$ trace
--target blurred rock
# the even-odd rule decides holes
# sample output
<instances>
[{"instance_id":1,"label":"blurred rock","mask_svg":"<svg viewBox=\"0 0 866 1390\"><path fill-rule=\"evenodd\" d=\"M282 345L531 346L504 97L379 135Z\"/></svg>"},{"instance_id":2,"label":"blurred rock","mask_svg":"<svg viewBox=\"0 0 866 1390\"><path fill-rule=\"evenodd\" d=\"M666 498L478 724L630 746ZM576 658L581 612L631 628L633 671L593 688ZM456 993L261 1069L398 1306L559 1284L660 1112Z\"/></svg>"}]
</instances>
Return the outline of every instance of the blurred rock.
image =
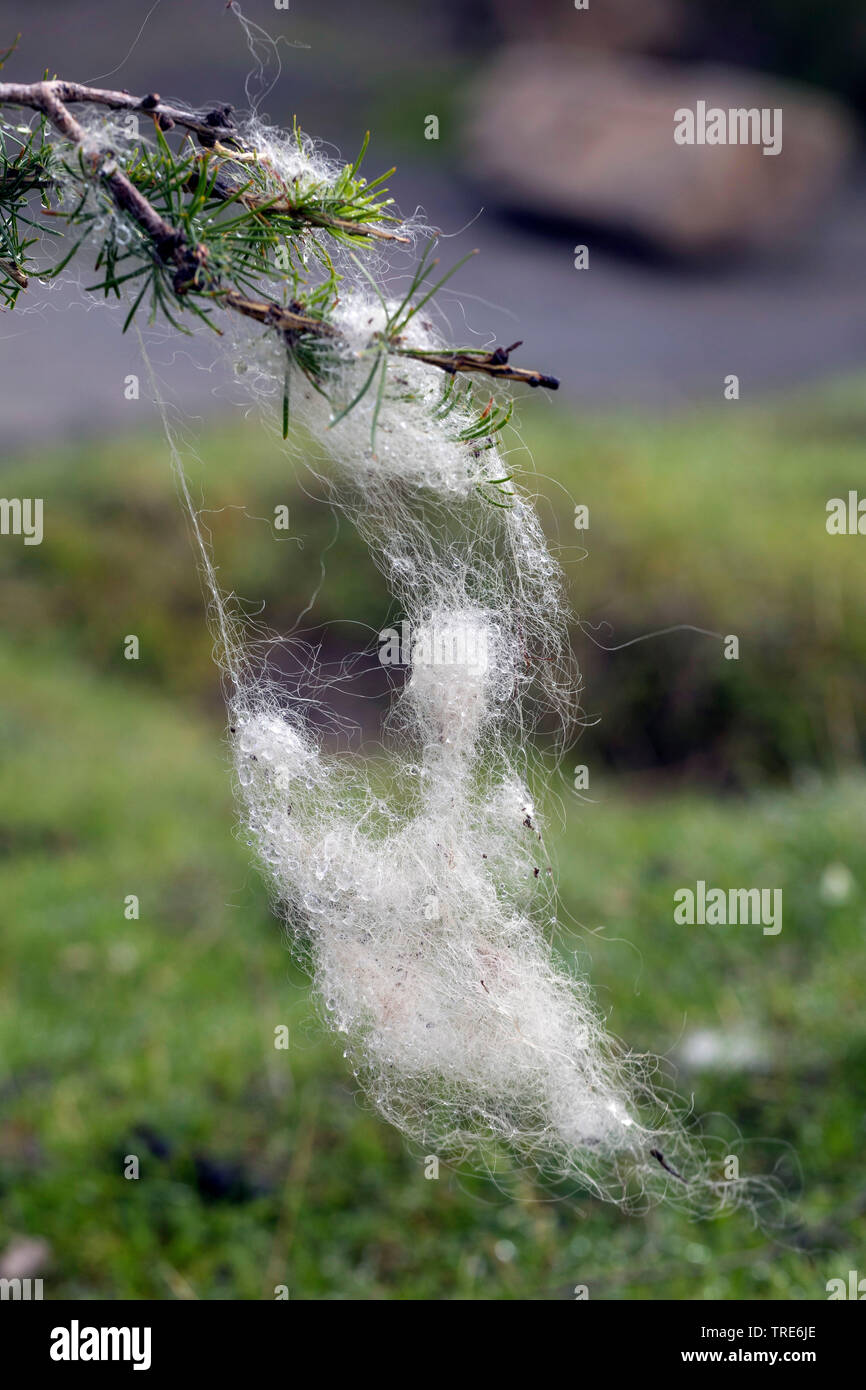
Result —
<instances>
[{"instance_id":1,"label":"blurred rock","mask_svg":"<svg viewBox=\"0 0 866 1390\"><path fill-rule=\"evenodd\" d=\"M689 257L776 247L810 225L839 181L856 142L853 122L837 102L818 92L734 69L694 67L605 54L586 55L545 45L507 47L473 86L466 142L468 170L483 187L484 196L523 214L573 223L577 240L583 223L635 239L667 254ZM783 108L782 147L778 156L766 156L759 144L679 145L674 141L674 112L683 107L695 110L700 100L710 108Z\"/></svg>"},{"instance_id":2,"label":"blurred rock","mask_svg":"<svg viewBox=\"0 0 866 1390\"><path fill-rule=\"evenodd\" d=\"M524 41L530 25L533 37L593 49L675 52L690 31L690 16L684 0L606 0L602 4L590 2L589 9L577 11L571 0L534 0L530 12L524 0L495 0L492 9L500 29L507 38Z\"/></svg>"},{"instance_id":3,"label":"blurred rock","mask_svg":"<svg viewBox=\"0 0 866 1390\"><path fill-rule=\"evenodd\" d=\"M41 1238L17 1237L11 1240L0 1256L0 1278L9 1279L30 1279L39 1275L47 1267L51 1258L51 1249L47 1241Z\"/></svg>"}]
</instances>

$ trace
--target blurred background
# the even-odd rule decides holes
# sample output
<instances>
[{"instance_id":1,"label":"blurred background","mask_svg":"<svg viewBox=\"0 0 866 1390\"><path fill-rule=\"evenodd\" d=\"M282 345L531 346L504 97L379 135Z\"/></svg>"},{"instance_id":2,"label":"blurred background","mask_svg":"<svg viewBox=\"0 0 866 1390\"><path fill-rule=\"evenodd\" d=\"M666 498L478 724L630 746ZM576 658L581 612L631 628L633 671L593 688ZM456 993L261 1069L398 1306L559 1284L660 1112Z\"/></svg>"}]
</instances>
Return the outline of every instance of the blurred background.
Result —
<instances>
[{"instance_id":1,"label":"blurred background","mask_svg":"<svg viewBox=\"0 0 866 1390\"><path fill-rule=\"evenodd\" d=\"M866 187L861 140L866 91L866 13L852 0L731 0L594 0L585 13L555 0L448 0L435 6L245 1L244 14L279 39L280 75L265 48L268 117L301 126L351 158L369 128L368 175L398 165L391 187L404 214L418 207L443 233L443 263L479 248L444 297L456 342L525 341L517 360L560 376L560 393L522 398L511 460L532 490L571 587L587 724L557 776L556 854L564 909L561 948L589 972L613 1033L670 1060L679 1090L745 1144L758 1172L776 1167L793 1209L785 1229L762 1230L737 1217L697 1225L668 1208L633 1218L504 1167L501 1182L447 1168L427 1182L422 1158L366 1110L289 954L248 851L235 837L222 706L192 553L151 403L124 399L124 376L142 370L135 341L73 285L38 285L0 323L1 495L45 498L43 544L2 538L0 838L0 1277L44 1277L46 1298L270 1298L281 1283L298 1299L565 1299L582 1283L594 1298L825 1298L825 1281L864 1267L864 1027L866 572L862 538L826 534L826 502L860 486L866 437ZM305 623L330 662L351 660L395 614L360 541L317 500L241 399L207 343L155 341L159 374L197 439L193 481L204 497L223 581L263 607L270 628L288 631L325 576ZM244 104L251 58L238 22L219 0L32 5L0 0L0 49L23 35L3 78L33 80L43 72L190 101ZM696 102L784 108L784 153L773 159L750 147L683 149L672 142L672 110ZM784 930L674 926L672 893L700 878L721 886L782 886ZM334 695L372 740L387 703L374 671L360 699ZM740 636L740 661L724 661L720 639L687 629ZM278 504L290 506L289 537L269 523ZM140 636L140 661L123 660L125 634ZM123 1179L126 1154L140 1155L141 1179ZM274 1051L276 1025L289 1025L292 1049ZM589 507L589 529L574 531L574 503ZM574 793L575 766L589 768L589 789ZM739 376L740 399L724 400L724 379ZM124 898L135 893L141 918L124 919ZM575 247L588 246L589 268L575 269Z\"/></svg>"}]
</instances>

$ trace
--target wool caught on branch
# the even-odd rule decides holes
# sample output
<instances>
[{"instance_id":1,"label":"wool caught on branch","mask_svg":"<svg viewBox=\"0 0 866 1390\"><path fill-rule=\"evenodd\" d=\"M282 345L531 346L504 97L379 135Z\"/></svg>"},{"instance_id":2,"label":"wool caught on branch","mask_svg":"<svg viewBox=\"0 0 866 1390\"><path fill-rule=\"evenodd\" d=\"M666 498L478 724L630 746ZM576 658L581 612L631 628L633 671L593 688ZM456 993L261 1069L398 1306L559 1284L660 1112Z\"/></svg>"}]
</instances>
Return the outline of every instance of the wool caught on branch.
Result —
<instances>
[{"instance_id":1,"label":"wool caught on branch","mask_svg":"<svg viewBox=\"0 0 866 1390\"><path fill-rule=\"evenodd\" d=\"M308 656L305 692L272 680L246 636L244 617L221 590L186 479L181 449L163 411L169 445L197 545L227 690L232 753L248 837L271 879L274 897L358 1077L382 1114L427 1148L460 1158L498 1140L530 1162L574 1178L601 1197L636 1206L658 1193L710 1210L748 1198L749 1183L723 1181L686 1127L679 1104L653 1083L657 1062L629 1055L609 1036L586 981L567 969L555 952L556 898L534 783L533 729L552 713L564 738L576 713L579 681L569 642L562 578L529 497L516 484L501 442L512 404L478 389L473 379L556 387L554 377L510 365L511 347L485 350L448 344L426 316L435 290L429 244L400 299L385 288L383 246L407 244L426 230L397 218L380 178L367 184L355 163L339 166L296 128L288 134L224 107L207 113L55 80L28 85L0 83L0 108L29 108L36 118L23 128L0 117L0 286L9 307L78 252L95 248L102 292L124 304L127 328L142 307L182 329L189 316L218 331L254 395L269 404L282 400L283 438L302 425L322 453L315 466L334 504L354 521L386 578L412 632L410 675L388 718L388 750L375 772L344 754L325 753L309 715L318 672ZM58 216L76 244L51 269L37 262ZM117 112L140 117L150 135L120 125ZM43 210L49 233L30 236Z\"/></svg>"}]
</instances>

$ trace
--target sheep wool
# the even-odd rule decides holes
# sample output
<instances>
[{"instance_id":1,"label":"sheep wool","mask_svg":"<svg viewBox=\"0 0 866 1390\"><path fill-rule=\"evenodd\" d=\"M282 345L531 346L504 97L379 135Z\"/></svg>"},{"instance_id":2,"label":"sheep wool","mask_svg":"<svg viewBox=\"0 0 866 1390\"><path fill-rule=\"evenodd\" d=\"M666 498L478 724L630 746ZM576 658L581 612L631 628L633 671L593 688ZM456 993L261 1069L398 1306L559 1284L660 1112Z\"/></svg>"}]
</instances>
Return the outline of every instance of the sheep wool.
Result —
<instances>
[{"instance_id":1,"label":"sheep wool","mask_svg":"<svg viewBox=\"0 0 866 1390\"><path fill-rule=\"evenodd\" d=\"M305 439L284 446L312 465L334 504L354 522L385 576L410 632L410 670L386 720L386 747L374 768L343 752L327 752L310 712L328 697L313 652L303 647L304 681L294 692L270 677L247 637L243 615L220 588L171 428L163 416L208 591L218 654L226 675L231 747L246 833L271 882L273 897L357 1078L380 1113L428 1152L456 1160L489 1158L499 1144L517 1158L633 1209L663 1195L696 1209L717 1210L747 1198L749 1183L720 1180L680 1103L660 1084L658 1060L630 1055L607 1032L587 982L556 953L556 883L544 840L542 758L533 751L539 719L566 735L576 713L579 681L568 638L563 582L529 496L518 487L497 440L477 441L470 394L429 363L409 355L374 357L376 341L397 305L370 293L369 278L348 253L339 263L344 285L334 317L343 345L323 393L297 365L288 367L292 418ZM247 385L270 409L286 382L286 352L241 325L231 345ZM334 173L310 143L289 142L254 121L243 137L284 178L325 180ZM435 350L443 345L434 325L415 314L404 333L408 349ZM377 385L364 392L374 359Z\"/></svg>"}]
</instances>

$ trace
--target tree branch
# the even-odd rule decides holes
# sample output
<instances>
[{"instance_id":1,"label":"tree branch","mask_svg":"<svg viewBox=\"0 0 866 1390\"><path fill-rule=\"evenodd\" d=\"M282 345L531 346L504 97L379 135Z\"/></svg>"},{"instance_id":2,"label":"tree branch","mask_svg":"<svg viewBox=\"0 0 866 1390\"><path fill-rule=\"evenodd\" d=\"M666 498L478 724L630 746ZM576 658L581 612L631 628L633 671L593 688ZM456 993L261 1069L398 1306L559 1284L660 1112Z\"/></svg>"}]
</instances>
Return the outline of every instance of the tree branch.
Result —
<instances>
[{"instance_id":1,"label":"tree branch","mask_svg":"<svg viewBox=\"0 0 866 1390\"><path fill-rule=\"evenodd\" d=\"M480 372L491 377L501 377L525 383L532 387L544 386L556 390L559 385L558 379L535 370L511 367L508 355L523 343L518 342L508 347L497 347L491 351L482 351L470 349L458 350L430 350L410 348L394 348L396 354L410 357L438 367L449 374Z\"/></svg>"},{"instance_id":2,"label":"tree branch","mask_svg":"<svg viewBox=\"0 0 866 1390\"><path fill-rule=\"evenodd\" d=\"M87 104L149 115L163 132L176 124L196 134L202 144L231 158L235 149L243 156L231 107L221 106L205 114L191 113L166 104L155 92L139 98L124 91L104 90L55 79L29 84L0 82L0 106L21 106L42 113L65 139L78 148L91 178L107 188L116 206L133 220L146 235L161 263L174 266L173 289L179 297L193 289L207 294L231 310L280 332L290 348L302 334L334 341L343 336L327 322L273 301L254 299L224 285L208 265L208 248L190 241L185 232L166 221L119 166L113 154L89 142L86 131L68 109L68 104ZM557 389L559 380L536 371L509 366L509 355L520 343L491 351L410 349L400 346L402 339L388 340L388 351L426 362L451 375L473 373ZM293 208L286 199L279 208L265 200L261 205L263 213L271 208L310 223L362 236L390 237L389 233L359 223Z\"/></svg>"},{"instance_id":3,"label":"tree branch","mask_svg":"<svg viewBox=\"0 0 866 1390\"><path fill-rule=\"evenodd\" d=\"M165 131L178 124L200 136L204 143L212 145L216 139L233 140L237 135L237 129L232 118L232 107L222 106L202 115L185 111L163 102L158 94L152 93L139 98L125 91L94 88L75 83L55 79L51 81L30 84L0 83L0 104L16 105L46 112L45 99L46 88L59 103L99 105L114 110L120 110L152 116Z\"/></svg>"}]
</instances>

